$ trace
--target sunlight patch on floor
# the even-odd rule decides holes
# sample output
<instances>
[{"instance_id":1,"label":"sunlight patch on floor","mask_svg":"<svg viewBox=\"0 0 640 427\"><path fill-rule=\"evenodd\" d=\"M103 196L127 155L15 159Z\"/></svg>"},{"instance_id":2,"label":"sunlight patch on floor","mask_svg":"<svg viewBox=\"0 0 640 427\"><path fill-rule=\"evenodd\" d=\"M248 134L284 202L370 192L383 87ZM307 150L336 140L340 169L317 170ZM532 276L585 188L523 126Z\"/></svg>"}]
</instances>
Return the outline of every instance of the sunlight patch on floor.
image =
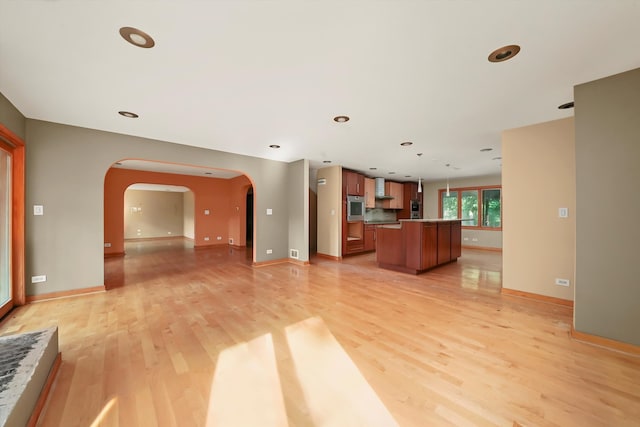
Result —
<instances>
[{"instance_id":1,"label":"sunlight patch on floor","mask_svg":"<svg viewBox=\"0 0 640 427\"><path fill-rule=\"evenodd\" d=\"M212 383L206 426L221 427L250 426L289 426L284 396L292 395L305 415L305 425L329 427L334 426L365 426L369 427L398 425L392 416L320 317L313 317L286 327L283 334L288 348L278 347L283 354L276 354L272 334L266 334L247 342L226 349L220 353ZM297 394L289 388L284 389L280 380L276 356L292 362L295 373L294 386L290 380L286 387L295 387ZM302 420L290 420L295 424Z\"/></svg>"},{"instance_id":2,"label":"sunlight patch on floor","mask_svg":"<svg viewBox=\"0 0 640 427\"><path fill-rule=\"evenodd\" d=\"M117 405L118 399L117 397L113 397L104 405L101 411L95 419L91 424L91 427L97 427L107 425L117 425Z\"/></svg>"},{"instance_id":3,"label":"sunlight patch on floor","mask_svg":"<svg viewBox=\"0 0 640 427\"><path fill-rule=\"evenodd\" d=\"M273 342L271 334L266 334L247 342L226 349L220 353L213 379L206 424L208 426L279 426L288 426L287 417L276 362Z\"/></svg>"},{"instance_id":4,"label":"sunlight patch on floor","mask_svg":"<svg viewBox=\"0 0 640 427\"><path fill-rule=\"evenodd\" d=\"M321 318L313 317L285 328L287 339L299 382L315 426L396 426L398 425L382 402L329 330Z\"/></svg>"}]
</instances>

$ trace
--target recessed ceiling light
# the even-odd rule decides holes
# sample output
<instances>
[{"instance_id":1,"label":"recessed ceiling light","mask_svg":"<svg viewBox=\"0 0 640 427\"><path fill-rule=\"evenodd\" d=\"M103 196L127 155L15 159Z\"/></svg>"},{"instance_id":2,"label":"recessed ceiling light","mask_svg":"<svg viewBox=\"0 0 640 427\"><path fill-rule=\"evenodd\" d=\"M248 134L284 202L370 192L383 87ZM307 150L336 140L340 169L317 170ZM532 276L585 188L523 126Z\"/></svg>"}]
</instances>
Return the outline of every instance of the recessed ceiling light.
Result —
<instances>
[{"instance_id":1,"label":"recessed ceiling light","mask_svg":"<svg viewBox=\"0 0 640 427\"><path fill-rule=\"evenodd\" d=\"M337 116L333 118L334 121L340 123L344 123L350 120L351 119L347 116L341 115L342 116Z\"/></svg>"},{"instance_id":2,"label":"recessed ceiling light","mask_svg":"<svg viewBox=\"0 0 640 427\"><path fill-rule=\"evenodd\" d=\"M140 116L137 114L132 112L126 111L120 111L117 113L125 117L130 118L137 118Z\"/></svg>"},{"instance_id":3,"label":"recessed ceiling light","mask_svg":"<svg viewBox=\"0 0 640 427\"><path fill-rule=\"evenodd\" d=\"M492 160L500 160L503 158L499 156L497 157L492 158Z\"/></svg>"},{"instance_id":4,"label":"recessed ceiling light","mask_svg":"<svg viewBox=\"0 0 640 427\"><path fill-rule=\"evenodd\" d=\"M370 167L369 170L377 170L377 168L375 167Z\"/></svg>"},{"instance_id":5,"label":"recessed ceiling light","mask_svg":"<svg viewBox=\"0 0 640 427\"><path fill-rule=\"evenodd\" d=\"M269 146L269 147L275 149L279 149L280 147L280 145L274 144L270 145Z\"/></svg>"},{"instance_id":6,"label":"recessed ceiling light","mask_svg":"<svg viewBox=\"0 0 640 427\"><path fill-rule=\"evenodd\" d=\"M392 171L390 172L387 173L391 175L395 174L396 173Z\"/></svg>"},{"instance_id":7,"label":"recessed ceiling light","mask_svg":"<svg viewBox=\"0 0 640 427\"><path fill-rule=\"evenodd\" d=\"M212 175L212 172L204 172L205 175Z\"/></svg>"},{"instance_id":8,"label":"recessed ceiling light","mask_svg":"<svg viewBox=\"0 0 640 427\"><path fill-rule=\"evenodd\" d=\"M403 142L399 145L404 146L409 146L413 145L413 143L409 141L405 141L407 142Z\"/></svg>"},{"instance_id":9,"label":"recessed ceiling light","mask_svg":"<svg viewBox=\"0 0 640 427\"><path fill-rule=\"evenodd\" d=\"M479 152L488 152L494 150L491 148L484 148L479 150L481 151Z\"/></svg>"},{"instance_id":10,"label":"recessed ceiling light","mask_svg":"<svg viewBox=\"0 0 640 427\"><path fill-rule=\"evenodd\" d=\"M324 160L323 163L328 164L332 162L331 160Z\"/></svg>"},{"instance_id":11,"label":"recessed ceiling light","mask_svg":"<svg viewBox=\"0 0 640 427\"><path fill-rule=\"evenodd\" d=\"M572 101L573 102L568 102L563 104L559 106L558 105L558 109L567 109L574 108L574 102Z\"/></svg>"},{"instance_id":12,"label":"recessed ceiling light","mask_svg":"<svg viewBox=\"0 0 640 427\"><path fill-rule=\"evenodd\" d=\"M520 50L520 46L516 45L508 45L495 50L489 55L488 60L491 62L500 62L505 61L512 58L518 54Z\"/></svg>"},{"instance_id":13,"label":"recessed ceiling light","mask_svg":"<svg viewBox=\"0 0 640 427\"><path fill-rule=\"evenodd\" d=\"M128 42L138 47L145 48L152 48L155 44L153 38L144 32L138 29L131 27L122 27L119 31L120 35Z\"/></svg>"},{"instance_id":14,"label":"recessed ceiling light","mask_svg":"<svg viewBox=\"0 0 640 427\"><path fill-rule=\"evenodd\" d=\"M412 176L410 175L405 175L405 178L409 178Z\"/></svg>"},{"instance_id":15,"label":"recessed ceiling light","mask_svg":"<svg viewBox=\"0 0 640 427\"><path fill-rule=\"evenodd\" d=\"M417 153L416 155L419 157L423 155L423 153Z\"/></svg>"},{"instance_id":16,"label":"recessed ceiling light","mask_svg":"<svg viewBox=\"0 0 640 427\"><path fill-rule=\"evenodd\" d=\"M120 166L122 166L122 163L120 162L116 162L115 165Z\"/></svg>"}]
</instances>

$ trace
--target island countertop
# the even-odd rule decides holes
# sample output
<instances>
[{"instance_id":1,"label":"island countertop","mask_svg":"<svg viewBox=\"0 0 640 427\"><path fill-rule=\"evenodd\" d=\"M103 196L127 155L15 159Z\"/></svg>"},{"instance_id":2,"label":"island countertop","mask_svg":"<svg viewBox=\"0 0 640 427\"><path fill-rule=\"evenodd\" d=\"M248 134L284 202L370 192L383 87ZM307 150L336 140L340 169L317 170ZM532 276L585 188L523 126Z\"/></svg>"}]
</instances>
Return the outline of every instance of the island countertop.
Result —
<instances>
[{"instance_id":1,"label":"island countertop","mask_svg":"<svg viewBox=\"0 0 640 427\"><path fill-rule=\"evenodd\" d=\"M411 220L400 220L400 224L379 225L376 243L376 260L379 267L414 274L418 274L443 264L457 260L461 255L461 219L415 219Z\"/></svg>"}]
</instances>

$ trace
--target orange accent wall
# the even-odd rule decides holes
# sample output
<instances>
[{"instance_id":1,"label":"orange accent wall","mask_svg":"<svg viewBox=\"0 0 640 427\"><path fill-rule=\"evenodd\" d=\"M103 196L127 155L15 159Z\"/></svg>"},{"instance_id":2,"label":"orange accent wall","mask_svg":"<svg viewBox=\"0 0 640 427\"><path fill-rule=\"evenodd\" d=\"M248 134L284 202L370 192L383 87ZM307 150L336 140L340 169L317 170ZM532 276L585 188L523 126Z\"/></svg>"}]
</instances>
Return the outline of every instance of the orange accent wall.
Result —
<instances>
[{"instance_id":1,"label":"orange accent wall","mask_svg":"<svg viewBox=\"0 0 640 427\"><path fill-rule=\"evenodd\" d=\"M230 187L230 214L228 227L229 233L229 238L232 239L235 246L245 246L246 242L246 198L247 192L251 185L251 184L245 175L229 180Z\"/></svg>"},{"instance_id":2,"label":"orange accent wall","mask_svg":"<svg viewBox=\"0 0 640 427\"><path fill-rule=\"evenodd\" d=\"M120 254L124 253L124 192L131 185L137 183L176 185L188 187L195 195L194 217L194 246L201 247L228 244L230 237L234 239L234 245L244 246L246 239L242 238L245 229L246 191L252 184L245 175L231 179L220 179L113 168L106 172L104 190L104 242L111 242L111 248L105 248L105 255ZM203 240L207 235L211 239L208 241ZM205 209L210 211L209 215L204 214ZM217 236L221 236L222 240L217 240Z\"/></svg>"}]
</instances>

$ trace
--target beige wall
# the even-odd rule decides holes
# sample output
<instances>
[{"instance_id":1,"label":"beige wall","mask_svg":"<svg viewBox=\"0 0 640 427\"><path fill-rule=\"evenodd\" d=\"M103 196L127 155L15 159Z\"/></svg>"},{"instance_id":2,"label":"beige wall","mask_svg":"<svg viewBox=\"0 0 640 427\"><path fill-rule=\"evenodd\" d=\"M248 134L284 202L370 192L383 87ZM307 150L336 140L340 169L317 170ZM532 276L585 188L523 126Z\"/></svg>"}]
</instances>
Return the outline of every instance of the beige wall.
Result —
<instances>
[{"instance_id":1,"label":"beige wall","mask_svg":"<svg viewBox=\"0 0 640 427\"><path fill-rule=\"evenodd\" d=\"M195 239L195 214L194 210L195 204L195 197L193 191L188 191L183 193L183 236L191 239Z\"/></svg>"},{"instance_id":2,"label":"beige wall","mask_svg":"<svg viewBox=\"0 0 640 427\"><path fill-rule=\"evenodd\" d=\"M575 330L640 346L640 275L638 271L638 249L640 242L640 229L636 224L636 217L640 210L640 69L636 69L575 87L577 208L576 273Z\"/></svg>"},{"instance_id":3,"label":"beige wall","mask_svg":"<svg viewBox=\"0 0 640 427\"><path fill-rule=\"evenodd\" d=\"M290 194L288 210L297 219L289 222L289 258L292 254L292 250L297 251L299 257L293 257L299 260L308 260L309 256L309 171L308 160L300 160L289 164L288 189L288 194ZM304 235L291 233L292 229L304 229Z\"/></svg>"},{"instance_id":4,"label":"beige wall","mask_svg":"<svg viewBox=\"0 0 640 427\"><path fill-rule=\"evenodd\" d=\"M137 190L126 189L124 197L124 239L169 237L182 236L184 227L183 220L183 192L176 192Z\"/></svg>"},{"instance_id":5,"label":"beige wall","mask_svg":"<svg viewBox=\"0 0 640 427\"><path fill-rule=\"evenodd\" d=\"M497 249L502 249L502 231L484 230L462 229L462 244L466 247L475 247ZM423 214L424 218L431 219L439 218L438 203L439 189L446 189L446 181L423 182ZM449 179L450 188L480 187L484 186L501 185L501 175L490 175L477 177L454 179Z\"/></svg>"},{"instance_id":6,"label":"beige wall","mask_svg":"<svg viewBox=\"0 0 640 427\"><path fill-rule=\"evenodd\" d=\"M574 300L575 230L576 213L575 190L575 138L573 117L505 131L502 136L503 228L503 288L511 289L569 300ZM570 287L555 285L555 278L570 279ZM559 218L557 210L562 207L568 208L569 218Z\"/></svg>"},{"instance_id":7,"label":"beige wall","mask_svg":"<svg viewBox=\"0 0 640 427\"><path fill-rule=\"evenodd\" d=\"M335 257L341 257L342 217L342 169L339 165L330 167L319 169L317 173L317 180L325 179L327 184L321 185L317 185L317 204L318 208L317 217L317 253Z\"/></svg>"}]
</instances>

